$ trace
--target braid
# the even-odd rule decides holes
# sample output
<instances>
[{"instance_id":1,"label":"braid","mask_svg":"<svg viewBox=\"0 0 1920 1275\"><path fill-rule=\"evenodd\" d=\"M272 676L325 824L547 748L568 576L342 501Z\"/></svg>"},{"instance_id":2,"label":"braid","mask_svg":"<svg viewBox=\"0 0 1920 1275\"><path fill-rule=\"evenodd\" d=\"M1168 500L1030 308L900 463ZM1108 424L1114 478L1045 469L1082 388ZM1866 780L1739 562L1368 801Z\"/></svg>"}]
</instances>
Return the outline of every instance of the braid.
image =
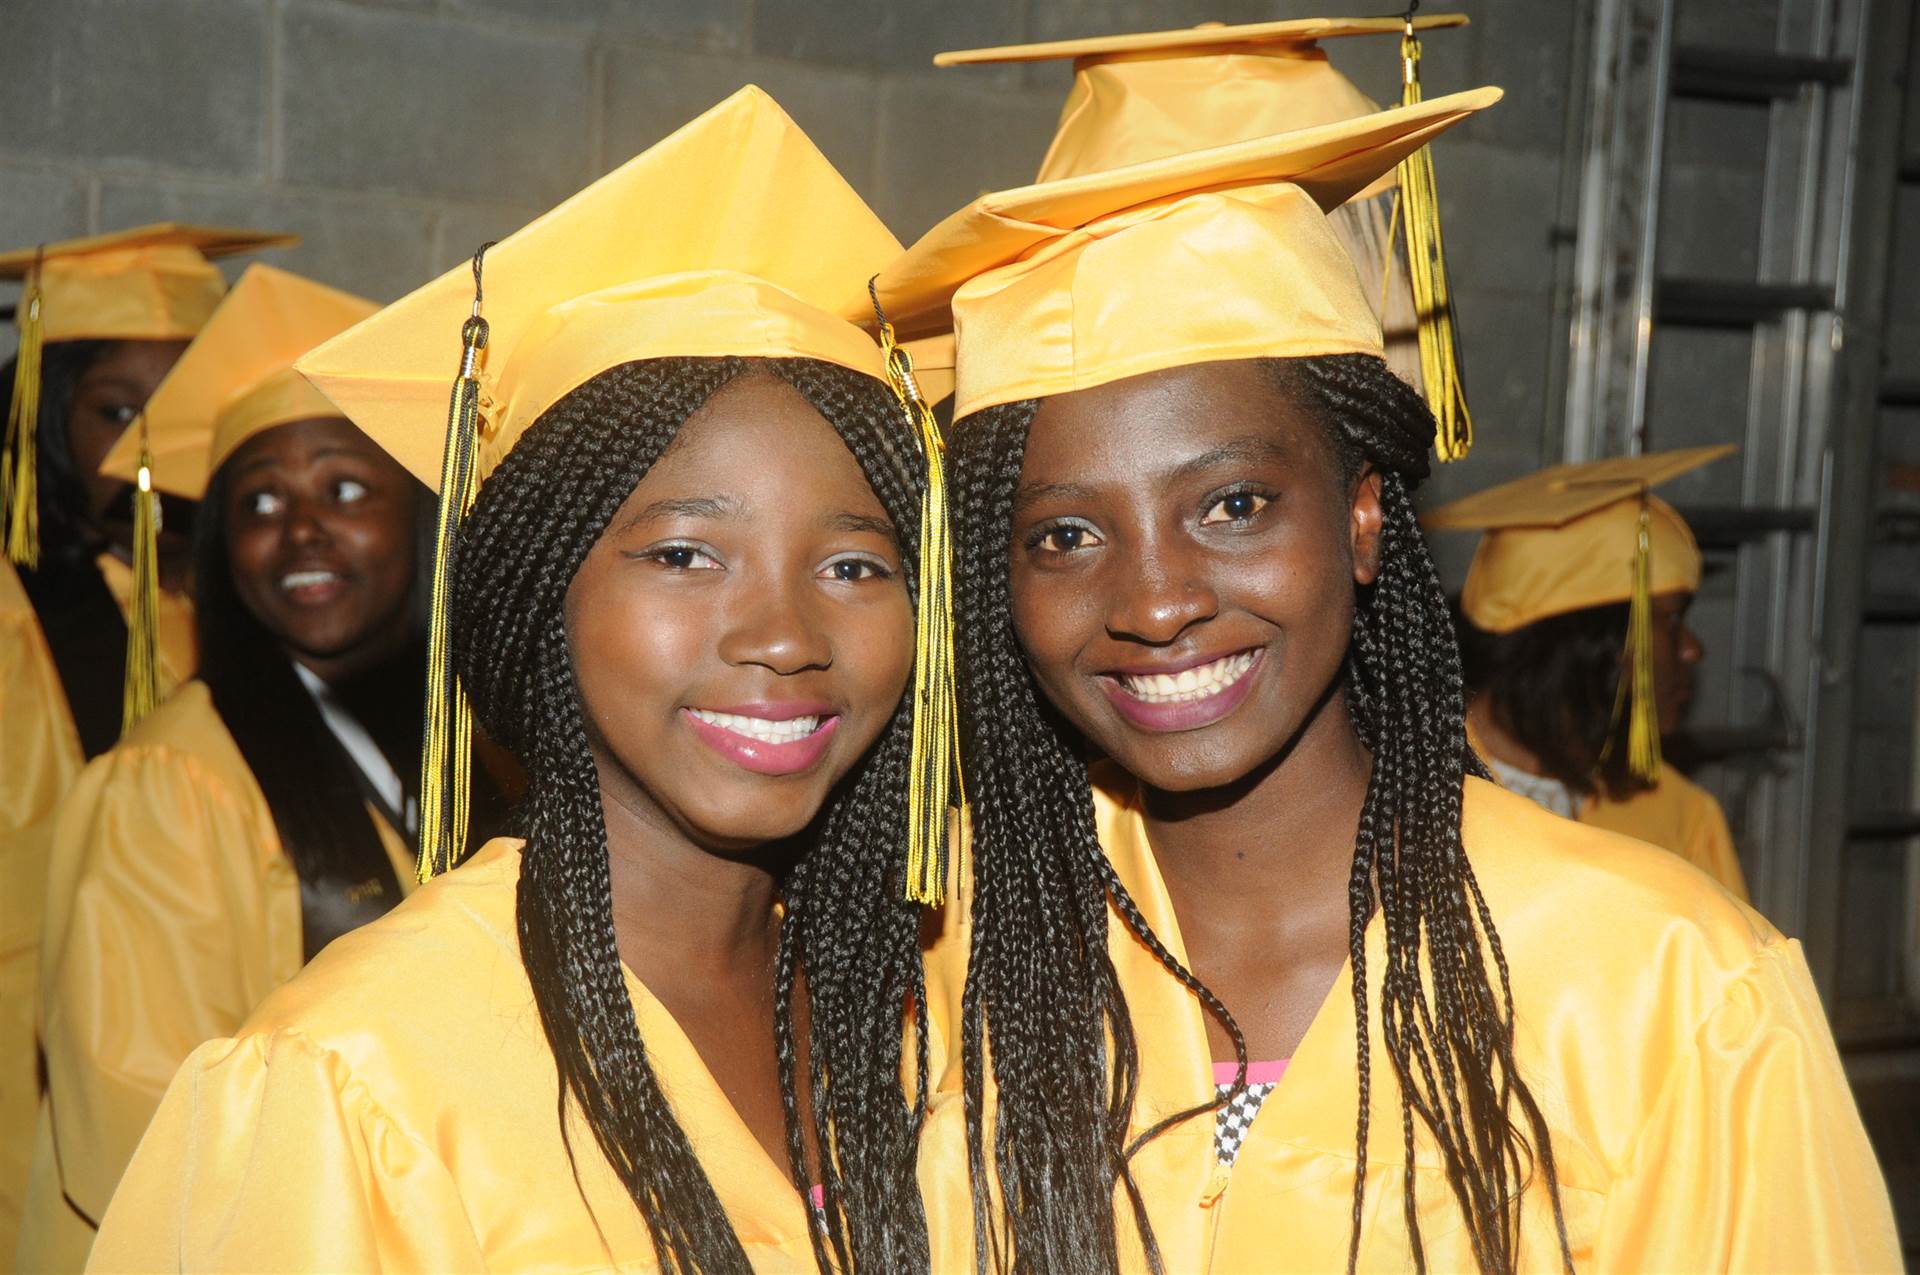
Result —
<instances>
[{"instance_id":1,"label":"braid","mask_svg":"<svg viewBox=\"0 0 1920 1275\"><path fill-rule=\"evenodd\" d=\"M1352 481L1369 461L1382 470L1384 518L1379 578L1358 597L1345 681L1358 735L1374 757L1348 883L1359 1102L1348 1270L1357 1268L1364 1207L1371 1085L1366 930L1377 906L1388 941L1379 992L1382 1033L1401 1096L1405 1216L1416 1267L1424 1272L1412 1166L1417 1124L1435 1140L1480 1269L1504 1273L1518 1267L1520 1198L1535 1162L1549 1185L1563 1264L1572 1268L1547 1126L1513 1059L1511 986L1503 949L1461 843L1462 778L1483 772L1465 745L1462 678L1446 600L1416 522L1409 491L1425 475L1434 422L1420 398L1370 355L1262 360L1273 383L1328 422L1342 476ZM993 1235L995 1266L1016 1271L1114 1270L1112 1189L1117 1179L1135 1201L1120 1146L1139 1079L1134 1034L1107 949L1107 906L1229 1031L1244 1066L1245 1045L1228 1011L1151 933L1097 844L1088 775L1066 728L1037 698L1012 627L1007 551L1012 505L1036 402L984 409L956 430L956 516L959 521L962 695L974 797L975 931L963 1015L970 1170L983 1183L984 1038L990 1035L998 1100L994 1152L1011 1252L1002 1257L982 1190L974 1194L976 1240ZM1133 1142L1137 1146L1203 1107L1158 1123ZM1156 1263L1150 1228L1135 1203L1136 1222Z\"/></svg>"},{"instance_id":2,"label":"braid","mask_svg":"<svg viewBox=\"0 0 1920 1275\"><path fill-rule=\"evenodd\" d=\"M527 833L516 911L522 956L561 1080L559 1118L566 1137L570 1098L642 1215L663 1270L745 1273L750 1263L650 1064L625 984L615 936L604 813L563 622L566 589L593 544L687 419L734 377L765 368L793 385L837 428L910 548L918 531L919 467L886 389L868 377L811 361L677 358L622 364L569 393L536 421L485 484L456 546L453 624L460 670L484 726L528 767ZM822 1269L924 1270L928 1264L924 1217L915 1187L914 1160L927 1071L921 1046L916 1103L908 1105L899 1076L903 1004L924 1004L916 908L904 902L897 851L905 824L909 712L903 706L874 750L836 792L817 828L817 839L782 884L786 907L776 962L776 1043L791 1165L799 1182L807 1172L795 1087L797 987L804 975L810 1012L811 1111L828 1203L828 1240L813 1236Z\"/></svg>"}]
</instances>

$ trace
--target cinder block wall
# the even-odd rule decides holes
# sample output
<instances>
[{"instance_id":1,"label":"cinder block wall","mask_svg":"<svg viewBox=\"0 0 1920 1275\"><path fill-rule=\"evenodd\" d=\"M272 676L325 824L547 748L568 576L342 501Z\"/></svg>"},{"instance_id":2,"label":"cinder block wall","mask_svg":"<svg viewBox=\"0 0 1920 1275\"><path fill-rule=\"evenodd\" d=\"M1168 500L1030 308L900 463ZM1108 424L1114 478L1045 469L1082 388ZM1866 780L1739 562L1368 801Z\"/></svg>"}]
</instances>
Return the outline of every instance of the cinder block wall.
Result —
<instances>
[{"instance_id":1,"label":"cinder block wall","mask_svg":"<svg viewBox=\"0 0 1920 1275\"><path fill-rule=\"evenodd\" d=\"M911 239L975 193L1031 177L1070 79L1065 66L934 71L929 57L946 48L1226 21L1380 11L1378 0L524 0L3 0L0 24L0 247L166 219L290 228L305 241L276 262L372 297L390 300L525 221L748 81L763 85L796 117L902 238ZM1544 392L1551 350L1555 234L1574 5L1528 0L1461 0L1476 25L1428 38L1425 66L1429 94L1493 82L1509 90L1506 102L1439 144L1437 160L1481 442L1475 464L1441 473L1434 496L1481 486L1558 456L1558 408ZM1390 38L1337 47L1335 60L1380 101L1398 96L1396 42Z\"/></svg>"}]
</instances>

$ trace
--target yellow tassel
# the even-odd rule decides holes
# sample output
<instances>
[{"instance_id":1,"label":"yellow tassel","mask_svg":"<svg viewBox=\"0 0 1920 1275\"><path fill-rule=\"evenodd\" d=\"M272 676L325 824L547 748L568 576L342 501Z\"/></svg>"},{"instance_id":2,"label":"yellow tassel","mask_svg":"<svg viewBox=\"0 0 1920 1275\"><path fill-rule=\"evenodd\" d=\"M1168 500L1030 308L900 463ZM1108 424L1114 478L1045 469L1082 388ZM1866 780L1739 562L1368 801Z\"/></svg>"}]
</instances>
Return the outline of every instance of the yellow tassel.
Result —
<instances>
[{"instance_id":1,"label":"yellow tassel","mask_svg":"<svg viewBox=\"0 0 1920 1275\"><path fill-rule=\"evenodd\" d=\"M488 341L489 325L480 315L483 248L474 257L475 297L472 314L463 326L461 366L451 394L434 542L421 774L418 879L423 884L452 867L465 846L468 832L473 722L464 686L453 667L450 628L451 555L458 529L477 493L478 358Z\"/></svg>"},{"instance_id":2,"label":"yellow tassel","mask_svg":"<svg viewBox=\"0 0 1920 1275\"><path fill-rule=\"evenodd\" d=\"M156 642L159 594L158 541L161 517L159 495L153 488L144 414L140 422L141 446L134 499L133 540L133 591L129 606L122 728L123 737L157 705L158 685Z\"/></svg>"},{"instance_id":3,"label":"yellow tassel","mask_svg":"<svg viewBox=\"0 0 1920 1275\"><path fill-rule=\"evenodd\" d=\"M1650 511L1643 497L1638 526L1626 644L1622 660L1623 667L1608 733L1608 741L1600 756L1603 763L1610 754L1623 712L1627 717L1628 764L1631 775L1650 784L1658 781L1661 765L1659 719L1652 660L1652 616Z\"/></svg>"},{"instance_id":4,"label":"yellow tassel","mask_svg":"<svg viewBox=\"0 0 1920 1275\"><path fill-rule=\"evenodd\" d=\"M5 540L7 557L14 563L31 569L38 566L39 554L36 445L41 379L42 334L39 265L37 260L16 311L19 338L3 453L0 453L0 503L6 510Z\"/></svg>"},{"instance_id":5,"label":"yellow tassel","mask_svg":"<svg viewBox=\"0 0 1920 1275\"><path fill-rule=\"evenodd\" d=\"M1465 458L1472 447L1472 425L1466 402L1447 279L1433 167L1429 147L1423 146L1398 164L1394 219L1404 220L1410 284L1415 306L1421 370L1426 400L1437 421L1436 456L1444 463ZM1402 44L1403 90L1402 105L1413 105L1423 100L1419 74L1421 48L1410 14L1405 21Z\"/></svg>"},{"instance_id":6,"label":"yellow tassel","mask_svg":"<svg viewBox=\"0 0 1920 1275\"><path fill-rule=\"evenodd\" d=\"M953 600L951 527L944 464L945 445L932 411L919 390L909 354L899 346L874 292L874 305L889 384L916 433L927 466L918 561L919 599L913 698L914 711L909 770L909 814L906 897L910 901L938 907L945 899L948 871L950 799L960 778Z\"/></svg>"}]
</instances>

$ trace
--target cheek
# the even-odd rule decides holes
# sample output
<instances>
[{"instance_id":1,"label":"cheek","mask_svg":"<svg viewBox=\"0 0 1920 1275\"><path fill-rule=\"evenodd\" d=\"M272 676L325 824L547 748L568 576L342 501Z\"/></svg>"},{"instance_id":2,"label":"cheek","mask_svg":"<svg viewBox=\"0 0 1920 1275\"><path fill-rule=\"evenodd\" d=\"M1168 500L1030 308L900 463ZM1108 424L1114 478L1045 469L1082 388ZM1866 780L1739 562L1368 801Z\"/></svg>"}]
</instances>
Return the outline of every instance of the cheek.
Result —
<instances>
[{"instance_id":1,"label":"cheek","mask_svg":"<svg viewBox=\"0 0 1920 1275\"><path fill-rule=\"evenodd\" d=\"M654 711L709 660L718 618L707 606L685 596L668 600L616 577L619 573L583 568L569 595L568 629L577 679L590 715L604 723L628 716L628 710Z\"/></svg>"},{"instance_id":2,"label":"cheek","mask_svg":"<svg viewBox=\"0 0 1920 1275\"><path fill-rule=\"evenodd\" d=\"M245 600L256 601L268 595L272 588L273 560L277 552L279 538L276 528L259 526L234 527L230 523L228 533L228 560L236 589Z\"/></svg>"},{"instance_id":3,"label":"cheek","mask_svg":"<svg viewBox=\"0 0 1920 1275\"><path fill-rule=\"evenodd\" d=\"M855 680L854 689L862 706L871 705L876 715L883 720L890 715L907 688L915 655L915 618L904 588L890 604L861 608L835 641L836 660L843 651Z\"/></svg>"},{"instance_id":4,"label":"cheek","mask_svg":"<svg viewBox=\"0 0 1920 1275\"><path fill-rule=\"evenodd\" d=\"M125 428L95 412L87 411L76 414L69 422L69 443L76 466L91 481L102 481L120 484L118 479L103 479L95 472Z\"/></svg>"},{"instance_id":5,"label":"cheek","mask_svg":"<svg viewBox=\"0 0 1920 1275\"><path fill-rule=\"evenodd\" d=\"M1103 594L1097 570L1087 569L1068 572L1041 571L1016 560L1010 570L1010 613L1015 636L1038 678L1050 683L1069 674L1076 654L1090 641L1105 631Z\"/></svg>"},{"instance_id":6,"label":"cheek","mask_svg":"<svg viewBox=\"0 0 1920 1275\"><path fill-rule=\"evenodd\" d=\"M379 583L382 601L391 601L394 594L404 595L411 586L415 567L414 531L411 507L400 507L370 511L364 516L337 518L328 530L334 545L349 561L354 570L365 578Z\"/></svg>"}]
</instances>

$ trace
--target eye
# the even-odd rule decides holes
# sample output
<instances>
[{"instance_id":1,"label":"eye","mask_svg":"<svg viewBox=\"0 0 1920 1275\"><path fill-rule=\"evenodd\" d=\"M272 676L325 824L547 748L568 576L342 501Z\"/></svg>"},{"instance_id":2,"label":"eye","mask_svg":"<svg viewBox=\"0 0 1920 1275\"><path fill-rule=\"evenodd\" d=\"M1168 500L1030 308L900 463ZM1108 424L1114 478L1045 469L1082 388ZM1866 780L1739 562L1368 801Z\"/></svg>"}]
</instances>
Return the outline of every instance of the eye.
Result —
<instances>
[{"instance_id":1,"label":"eye","mask_svg":"<svg viewBox=\"0 0 1920 1275\"><path fill-rule=\"evenodd\" d=\"M637 556L654 561L672 571L718 570L722 566L714 556L697 546L685 544L669 544L645 552Z\"/></svg>"},{"instance_id":2,"label":"eye","mask_svg":"<svg viewBox=\"0 0 1920 1275\"><path fill-rule=\"evenodd\" d=\"M245 513L254 517L273 517L282 511L283 503L278 494L270 491L258 491L242 496L241 507Z\"/></svg>"},{"instance_id":3,"label":"eye","mask_svg":"<svg viewBox=\"0 0 1920 1275\"><path fill-rule=\"evenodd\" d=\"M116 424L123 426L130 425L139 413L139 408L129 404L113 404L102 408L101 413L104 417Z\"/></svg>"},{"instance_id":4,"label":"eye","mask_svg":"<svg viewBox=\"0 0 1920 1275\"><path fill-rule=\"evenodd\" d=\"M1214 500L1207 508L1201 520L1201 525L1219 525L1246 522L1255 516L1271 502L1269 498L1254 491L1237 491L1228 493Z\"/></svg>"},{"instance_id":5,"label":"eye","mask_svg":"<svg viewBox=\"0 0 1920 1275\"><path fill-rule=\"evenodd\" d=\"M874 579L891 579L894 574L893 568L884 561L865 555L844 555L830 560L821 570L820 577L839 582L851 583Z\"/></svg>"},{"instance_id":6,"label":"eye","mask_svg":"<svg viewBox=\"0 0 1920 1275\"><path fill-rule=\"evenodd\" d=\"M358 480L347 478L336 480L333 486L335 500L342 504L352 504L364 499L369 493L367 486Z\"/></svg>"},{"instance_id":7,"label":"eye","mask_svg":"<svg viewBox=\"0 0 1920 1275\"><path fill-rule=\"evenodd\" d=\"M1104 543L1092 527L1080 522L1063 520L1042 524L1029 533L1027 544L1029 550L1052 554L1068 554L1096 547Z\"/></svg>"}]
</instances>

